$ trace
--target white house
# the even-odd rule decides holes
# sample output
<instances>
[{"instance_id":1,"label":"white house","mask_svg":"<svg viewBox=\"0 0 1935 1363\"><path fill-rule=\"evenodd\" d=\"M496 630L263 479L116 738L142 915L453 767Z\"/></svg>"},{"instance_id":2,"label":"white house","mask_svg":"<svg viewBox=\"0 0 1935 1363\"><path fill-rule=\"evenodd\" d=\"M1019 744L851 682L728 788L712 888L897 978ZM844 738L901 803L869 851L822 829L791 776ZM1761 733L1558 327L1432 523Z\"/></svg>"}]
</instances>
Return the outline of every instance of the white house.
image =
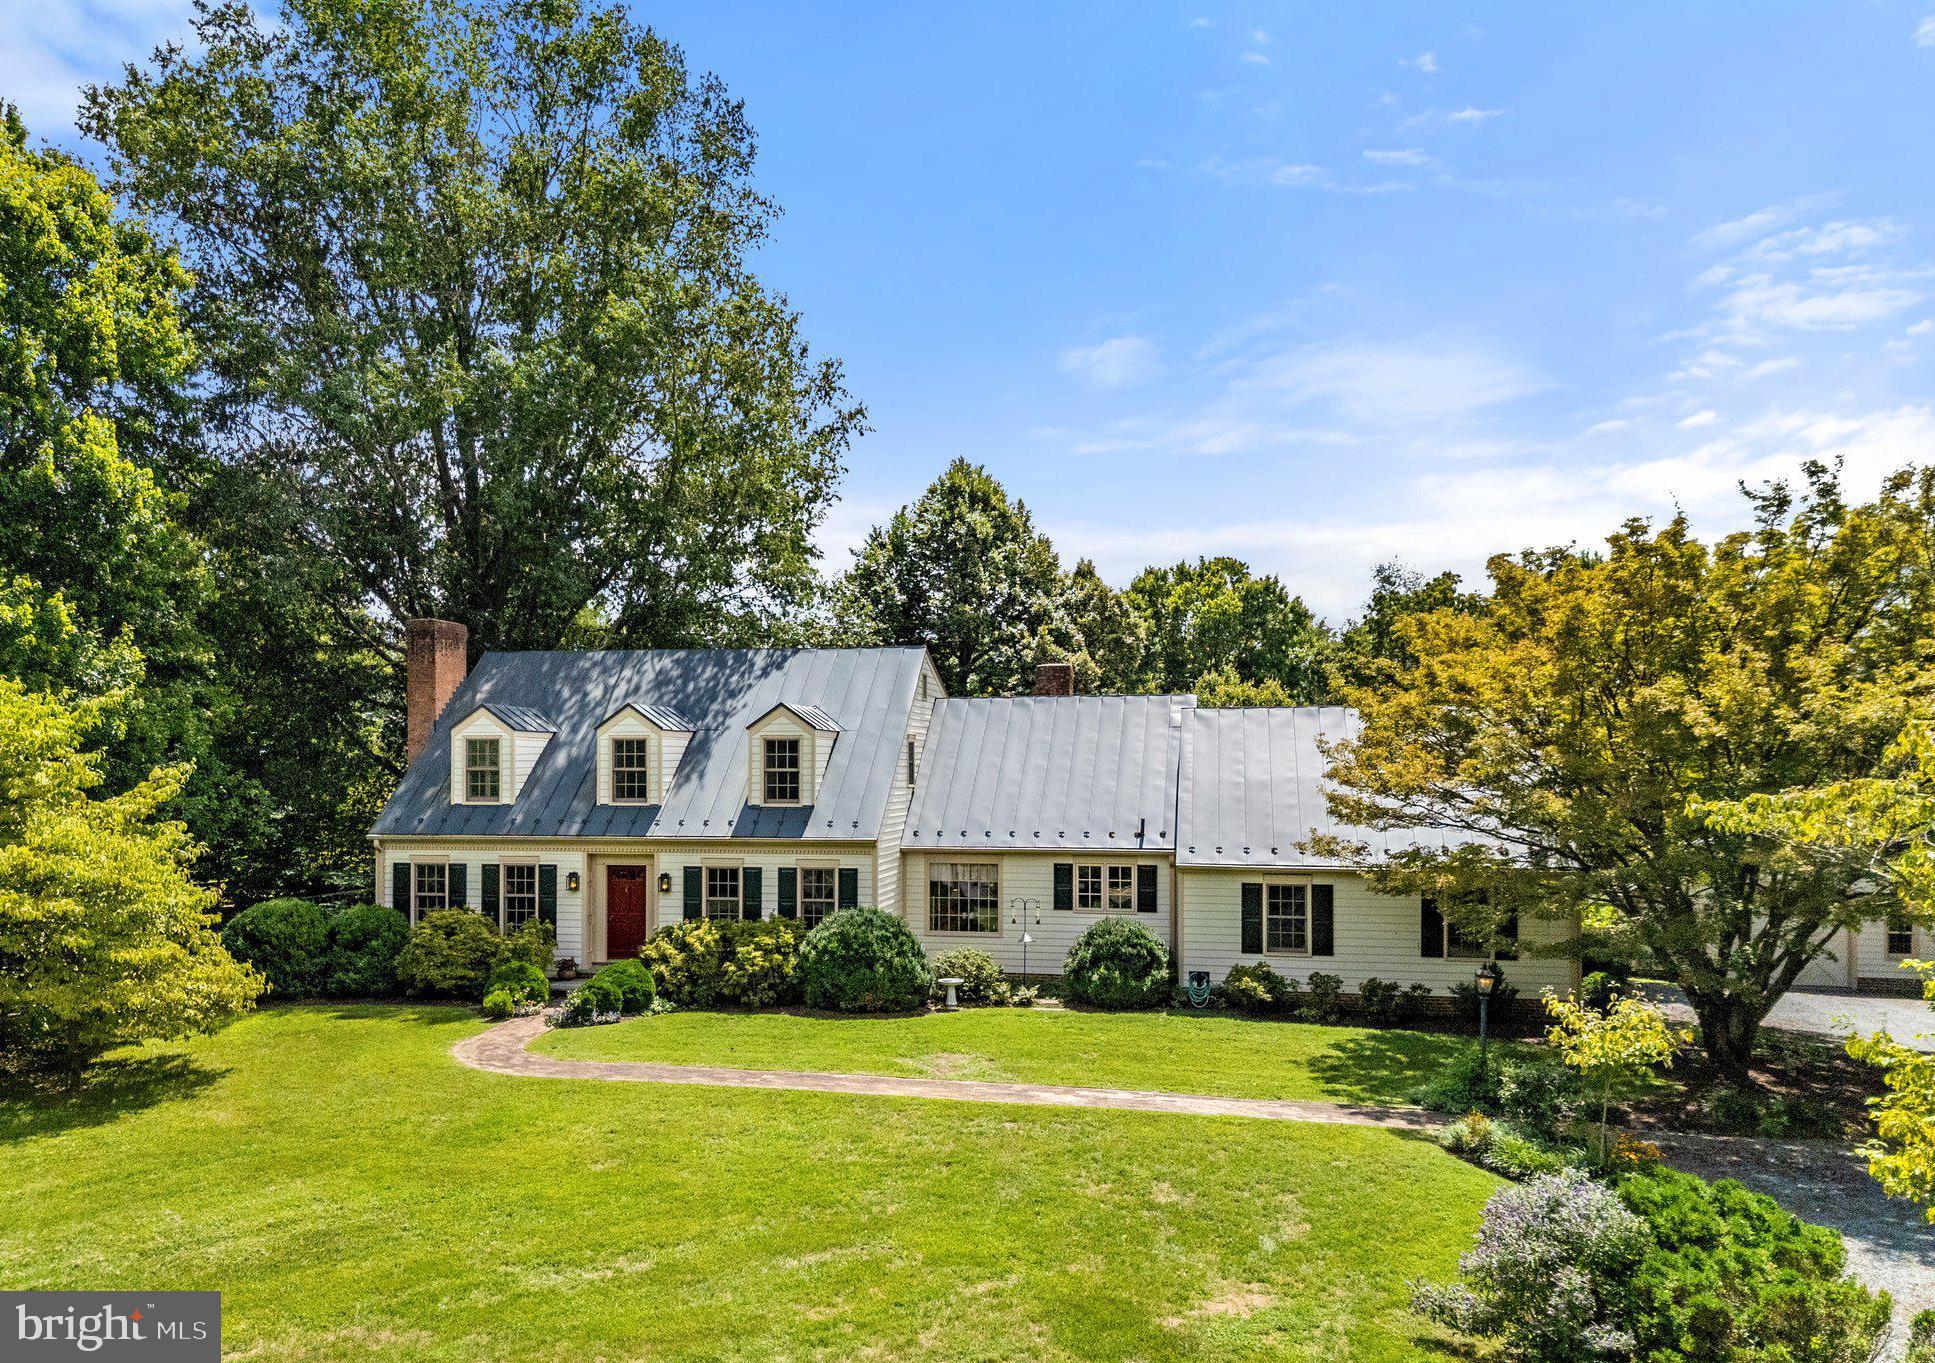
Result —
<instances>
[{"instance_id":1,"label":"white house","mask_svg":"<svg viewBox=\"0 0 1935 1363\"><path fill-rule=\"evenodd\" d=\"M465 676L460 625L410 623L409 770L373 829L379 899L411 914L462 906L508 927L533 916L555 923L559 953L588 965L632 954L656 928L679 919L789 917L811 925L839 907L870 903L902 916L931 951L971 944L1014 972L1057 974L1072 942L1100 916L1133 917L1170 945L1181 969L1220 978L1237 962L1267 961L1287 975L1338 974L1350 993L1367 977L1446 988L1468 979L1490 951L1460 939L1427 902L1377 894L1356 871L1298 850L1313 830L1330 831L1318 741L1346 734L1355 718L1342 708L1199 710L1193 696L1075 696L1066 665L1044 666L1034 697L950 699L922 648L489 653ZM1535 923L1502 968L1524 994L1576 983L1577 961L1548 947L1571 936L1563 924Z\"/></svg>"}]
</instances>

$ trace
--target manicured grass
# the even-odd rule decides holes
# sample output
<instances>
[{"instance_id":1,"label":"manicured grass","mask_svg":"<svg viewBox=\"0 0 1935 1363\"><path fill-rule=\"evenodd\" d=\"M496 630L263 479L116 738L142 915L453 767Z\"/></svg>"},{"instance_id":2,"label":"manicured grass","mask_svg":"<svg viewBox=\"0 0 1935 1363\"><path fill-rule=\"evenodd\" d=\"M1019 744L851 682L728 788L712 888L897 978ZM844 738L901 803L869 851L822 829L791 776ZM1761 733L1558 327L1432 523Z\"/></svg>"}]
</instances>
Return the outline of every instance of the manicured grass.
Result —
<instances>
[{"instance_id":1,"label":"manicured grass","mask_svg":"<svg viewBox=\"0 0 1935 1363\"><path fill-rule=\"evenodd\" d=\"M223 1290L227 1356L279 1360L475 1360L786 1359L1290 1359L1357 1363L1442 1357L1404 1305L1409 1276L1448 1277L1497 1181L1420 1140L1372 1128L511 1077L462 1069L447 1048L483 1025L464 1009L373 1007L276 1008L193 1045L146 1050L107 1065L79 1095L0 1099L0 1284L8 1288L194 1288Z\"/></svg>"},{"instance_id":2,"label":"manicured grass","mask_svg":"<svg viewBox=\"0 0 1935 1363\"><path fill-rule=\"evenodd\" d=\"M1068 1010L984 1008L893 1018L694 1012L636 1019L608 1026L553 1031L536 1043L536 1050L576 1058L1008 1081L1389 1105L1407 1103L1411 1091L1452 1058L1476 1046L1464 1037L1393 1029L1321 1026L1214 1014L1111 1014Z\"/></svg>"}]
</instances>

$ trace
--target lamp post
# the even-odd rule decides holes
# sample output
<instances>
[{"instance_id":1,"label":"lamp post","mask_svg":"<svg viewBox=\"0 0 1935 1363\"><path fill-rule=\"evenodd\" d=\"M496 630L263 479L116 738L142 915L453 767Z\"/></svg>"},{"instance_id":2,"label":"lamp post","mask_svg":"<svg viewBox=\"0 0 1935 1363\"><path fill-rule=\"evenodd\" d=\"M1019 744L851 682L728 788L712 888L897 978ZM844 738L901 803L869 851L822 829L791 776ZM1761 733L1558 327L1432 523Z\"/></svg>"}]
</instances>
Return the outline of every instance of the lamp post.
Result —
<instances>
[{"instance_id":1,"label":"lamp post","mask_svg":"<svg viewBox=\"0 0 1935 1363\"><path fill-rule=\"evenodd\" d=\"M1474 982L1478 998L1480 1018L1480 1061L1479 1074L1481 1079L1486 1075L1487 1030L1489 1001L1502 975L1495 961L1486 961L1476 973Z\"/></svg>"},{"instance_id":2,"label":"lamp post","mask_svg":"<svg viewBox=\"0 0 1935 1363\"><path fill-rule=\"evenodd\" d=\"M1017 896L1011 899L1011 907L1015 916L1012 921L1021 927L1022 965L1021 975L1024 980L1028 977L1028 948L1034 939L1028 930L1030 916L1035 926L1040 924L1039 912L1041 900L1029 897Z\"/></svg>"}]
</instances>

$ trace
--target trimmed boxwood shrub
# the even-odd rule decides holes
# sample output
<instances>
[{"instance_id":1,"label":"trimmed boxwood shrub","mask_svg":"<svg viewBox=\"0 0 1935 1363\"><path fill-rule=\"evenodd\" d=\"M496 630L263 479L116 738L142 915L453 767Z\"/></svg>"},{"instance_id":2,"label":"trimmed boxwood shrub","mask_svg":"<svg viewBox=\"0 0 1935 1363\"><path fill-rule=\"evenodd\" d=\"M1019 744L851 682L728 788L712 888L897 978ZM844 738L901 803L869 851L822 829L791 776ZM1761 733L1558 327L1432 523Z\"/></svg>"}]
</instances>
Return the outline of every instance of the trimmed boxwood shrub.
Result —
<instances>
[{"instance_id":1,"label":"trimmed boxwood shrub","mask_svg":"<svg viewBox=\"0 0 1935 1363\"><path fill-rule=\"evenodd\" d=\"M345 908L327 917L327 942L325 992L334 996L362 997L391 995L397 991L396 960L411 934L408 921L403 913L380 905L360 904Z\"/></svg>"},{"instance_id":2,"label":"trimmed boxwood shrub","mask_svg":"<svg viewBox=\"0 0 1935 1363\"><path fill-rule=\"evenodd\" d=\"M327 971L327 927L324 913L315 903L297 898L282 898L260 902L237 914L222 928L222 943L232 956L261 970L275 993L294 996L314 995L322 989Z\"/></svg>"},{"instance_id":3,"label":"trimmed boxwood shrub","mask_svg":"<svg viewBox=\"0 0 1935 1363\"><path fill-rule=\"evenodd\" d=\"M1125 918L1101 918L1084 932L1068 953L1064 966L1064 988L1069 998L1099 1008L1117 1010L1160 1007L1171 993L1169 954L1163 944L1141 924Z\"/></svg>"},{"instance_id":4,"label":"trimmed boxwood shrub","mask_svg":"<svg viewBox=\"0 0 1935 1363\"><path fill-rule=\"evenodd\" d=\"M613 1017L622 1013L623 995L619 984L613 980L601 978L602 970L570 994L560 1017L561 1025L570 1026L586 1025Z\"/></svg>"},{"instance_id":5,"label":"trimmed boxwood shrub","mask_svg":"<svg viewBox=\"0 0 1935 1363\"><path fill-rule=\"evenodd\" d=\"M655 986L649 970L637 959L622 959L610 963L595 973L589 983L607 985L617 990L619 999L619 1011L626 1014L640 1013L650 1007L655 997Z\"/></svg>"},{"instance_id":6,"label":"trimmed boxwood shrub","mask_svg":"<svg viewBox=\"0 0 1935 1363\"><path fill-rule=\"evenodd\" d=\"M869 906L836 911L804 937L798 963L806 1004L811 1007L846 1012L902 1012L921 1008L931 990L934 976L917 938L900 918Z\"/></svg>"},{"instance_id":7,"label":"trimmed boxwood shrub","mask_svg":"<svg viewBox=\"0 0 1935 1363\"><path fill-rule=\"evenodd\" d=\"M505 960L501 962L491 971L486 984L486 997L500 990L509 994L514 1004L544 1004L550 999L550 984L543 972L526 961Z\"/></svg>"},{"instance_id":8,"label":"trimmed boxwood shrub","mask_svg":"<svg viewBox=\"0 0 1935 1363\"><path fill-rule=\"evenodd\" d=\"M398 982L411 994L479 999L493 969L506 958L505 941L478 915L458 908L431 912L422 918L396 960Z\"/></svg>"},{"instance_id":9,"label":"trimmed boxwood shrub","mask_svg":"<svg viewBox=\"0 0 1935 1363\"><path fill-rule=\"evenodd\" d=\"M965 1006L1007 1002L1011 991L1000 965L987 953L971 947L958 947L945 951L933 958L931 968L936 981L933 990L933 998L944 999L947 990L938 982L945 978L959 978L962 982L956 989L956 1000Z\"/></svg>"},{"instance_id":10,"label":"trimmed boxwood shrub","mask_svg":"<svg viewBox=\"0 0 1935 1363\"><path fill-rule=\"evenodd\" d=\"M508 988L488 988L481 1003L482 1010L486 1016L494 1020L502 1020L510 1018L514 1014L518 1000Z\"/></svg>"}]
</instances>

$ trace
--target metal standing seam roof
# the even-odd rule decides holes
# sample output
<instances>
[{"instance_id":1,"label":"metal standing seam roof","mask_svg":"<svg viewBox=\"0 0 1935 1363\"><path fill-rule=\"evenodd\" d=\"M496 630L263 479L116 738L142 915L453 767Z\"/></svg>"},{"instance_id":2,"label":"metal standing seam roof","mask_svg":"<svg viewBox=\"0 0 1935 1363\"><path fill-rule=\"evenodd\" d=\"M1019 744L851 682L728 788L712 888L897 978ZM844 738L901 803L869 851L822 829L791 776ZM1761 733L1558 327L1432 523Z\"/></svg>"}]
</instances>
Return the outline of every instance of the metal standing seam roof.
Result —
<instances>
[{"instance_id":1,"label":"metal standing seam roof","mask_svg":"<svg viewBox=\"0 0 1935 1363\"><path fill-rule=\"evenodd\" d=\"M874 840L880 833L925 651L910 649L676 650L486 654L459 688L372 830L378 836L502 836ZM513 805L451 804L448 736L453 723L484 705L530 708L555 717L556 730ZM596 803L595 730L624 703L641 697L690 721L691 735L662 805L601 806ZM832 749L813 806L781 808L747 804L748 723L782 703L816 708L844 732Z\"/></svg>"},{"instance_id":2,"label":"metal standing seam roof","mask_svg":"<svg viewBox=\"0 0 1935 1363\"><path fill-rule=\"evenodd\" d=\"M675 711L668 707L635 700L625 700L600 722L607 723L623 711L631 710L663 731L691 731L695 726Z\"/></svg>"},{"instance_id":3,"label":"metal standing seam roof","mask_svg":"<svg viewBox=\"0 0 1935 1363\"><path fill-rule=\"evenodd\" d=\"M1184 720L1196 703L1193 695L944 699L937 701L902 845L909 848L1174 850L1175 802Z\"/></svg>"},{"instance_id":4,"label":"metal standing seam roof","mask_svg":"<svg viewBox=\"0 0 1935 1363\"><path fill-rule=\"evenodd\" d=\"M473 708L487 711L516 732L533 733L557 733L556 727L546 716L534 709L519 706L491 703L486 703Z\"/></svg>"},{"instance_id":5,"label":"metal standing seam roof","mask_svg":"<svg viewBox=\"0 0 1935 1363\"><path fill-rule=\"evenodd\" d=\"M1392 833L1340 824L1331 817L1324 796L1330 785L1320 744L1355 738L1360 726L1356 711L1343 707L1197 709L1187 717L1182 768L1178 790L1178 866L1255 866L1341 868L1347 863L1306 853L1297 846L1316 832L1344 836L1367 844L1373 856L1382 856L1400 846L1442 840L1429 832Z\"/></svg>"},{"instance_id":6,"label":"metal standing seam roof","mask_svg":"<svg viewBox=\"0 0 1935 1363\"><path fill-rule=\"evenodd\" d=\"M786 709L816 731L838 733L843 731L843 726L822 708L816 705L782 702L772 709ZM748 723L749 728L773 712L769 710L763 714L755 716Z\"/></svg>"}]
</instances>

